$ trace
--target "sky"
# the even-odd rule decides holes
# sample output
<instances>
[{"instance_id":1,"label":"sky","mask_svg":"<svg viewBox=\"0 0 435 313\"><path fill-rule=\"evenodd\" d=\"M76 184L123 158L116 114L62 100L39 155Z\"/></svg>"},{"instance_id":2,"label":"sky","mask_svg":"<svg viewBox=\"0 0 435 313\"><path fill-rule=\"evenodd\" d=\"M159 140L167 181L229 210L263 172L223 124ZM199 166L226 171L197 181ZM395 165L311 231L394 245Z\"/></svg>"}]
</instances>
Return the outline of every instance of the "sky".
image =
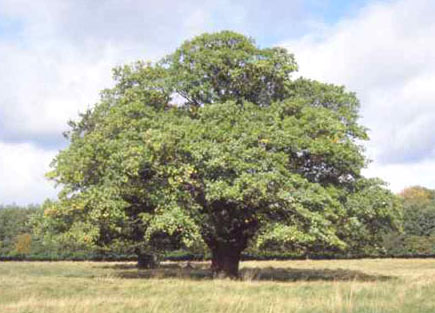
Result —
<instances>
[{"instance_id":1,"label":"sky","mask_svg":"<svg viewBox=\"0 0 435 313\"><path fill-rule=\"evenodd\" d=\"M363 173L369 177L381 177L395 193L408 186L417 185L435 188L435 18L435 1L431 0L216 0L161 0L157 1L135 0L0 0L0 204L37 204L48 198L55 198L58 191L44 176L57 152L68 145L61 133L68 129L67 122L97 102L101 89L112 86L111 69L115 66L141 60L156 60L175 49L185 40L202 33L229 29L251 36L260 47L281 46L294 53L299 66L298 75L345 86L356 93L361 102L361 123L369 128L370 141L365 144L367 155L372 161Z\"/></svg>"}]
</instances>

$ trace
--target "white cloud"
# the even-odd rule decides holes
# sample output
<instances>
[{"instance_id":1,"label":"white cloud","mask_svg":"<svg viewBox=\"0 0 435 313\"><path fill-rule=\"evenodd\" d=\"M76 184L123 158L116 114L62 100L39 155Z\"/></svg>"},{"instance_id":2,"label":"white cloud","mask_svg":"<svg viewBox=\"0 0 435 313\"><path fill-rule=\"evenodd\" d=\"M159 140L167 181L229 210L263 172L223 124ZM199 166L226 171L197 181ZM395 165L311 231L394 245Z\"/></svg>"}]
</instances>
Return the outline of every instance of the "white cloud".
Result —
<instances>
[{"instance_id":1,"label":"white cloud","mask_svg":"<svg viewBox=\"0 0 435 313\"><path fill-rule=\"evenodd\" d=\"M49 164L57 151L40 149L28 143L20 144L8 144L0 143L0 203L7 204L13 203L22 204L28 204L38 202L47 197L55 197L55 192L53 184L47 181L44 176L49 169Z\"/></svg>"},{"instance_id":2,"label":"white cloud","mask_svg":"<svg viewBox=\"0 0 435 313\"><path fill-rule=\"evenodd\" d=\"M374 164L362 172L369 177L381 177L389 183L389 188L396 192L403 190L404 188L417 185L431 187L435 187L435 176L432 174L435 173L435 160L428 160L409 164L392 164L384 165Z\"/></svg>"},{"instance_id":3,"label":"white cloud","mask_svg":"<svg viewBox=\"0 0 435 313\"><path fill-rule=\"evenodd\" d=\"M110 85L111 67L115 65L114 59L110 54L110 50L104 50L99 57L88 55L71 47L64 46L53 51L50 47L40 47L34 48L30 51L0 44L0 59L7 60L2 66L2 75L0 75L0 92L2 96L0 102L0 122L2 126L0 132L0 140L19 142L26 141L31 141L41 144L52 141L57 145L62 139L62 131L66 130L66 122L70 119L76 117L79 111L83 111L97 101L99 90Z\"/></svg>"},{"instance_id":4,"label":"white cloud","mask_svg":"<svg viewBox=\"0 0 435 313\"><path fill-rule=\"evenodd\" d=\"M0 76L0 174L3 180L0 184L0 202L39 202L53 194L53 189L42 177L57 149L65 144L60 133L66 129L66 122L95 102L101 89L111 85L111 67L140 59L155 59L171 51L187 38L202 32L229 29L245 33L268 45L280 38L291 38L307 29L314 29L311 34L299 40L285 43L296 55L304 75L322 80L344 84L357 91L362 101L363 123L372 129L369 153L375 161L372 167L385 178L392 179L383 170L389 162L417 162L424 159L429 163L435 156L435 134L432 130L435 123L434 89L435 77L435 44L433 39L435 32L435 3L429 0L406 0L370 5L351 18L330 27L317 22L315 14L304 11L304 5L320 3L316 0L276 0L266 5L264 1L211 1L191 0L133 1L46 0L42 2L26 0L0 0L0 17L13 21L6 37L0 32L0 59L2 63ZM431 184L428 173L420 180Z\"/></svg>"},{"instance_id":5,"label":"white cloud","mask_svg":"<svg viewBox=\"0 0 435 313\"><path fill-rule=\"evenodd\" d=\"M361 101L362 124L369 126L371 141L367 144L369 155L374 161L367 172L369 175L376 174L390 182L393 189L397 190L408 185L408 180L414 184L427 184L431 187L435 187L431 162L435 162L435 45L435 33L435 2L426 0L400 0L372 4L366 7L353 17L329 27L323 26L318 32L308 35L301 39L281 43L296 55L303 76L345 85L351 90L356 92Z\"/></svg>"},{"instance_id":6,"label":"white cloud","mask_svg":"<svg viewBox=\"0 0 435 313\"><path fill-rule=\"evenodd\" d=\"M42 5L33 1L17 0L0 0L0 17L5 16L16 21L15 40L2 40L0 34L0 58L2 62L2 70L0 76L0 140L7 142L31 142L37 145L48 147L60 146L63 142L62 133L67 128L66 123L95 103L101 90L111 85L111 71L113 67L140 59L153 59L165 53L169 46L178 44L172 40L179 32L190 33L200 30L204 25L206 17L199 8L191 13L186 11L190 8L179 5L178 12L186 15L188 23L184 26L177 28L178 21L166 9L170 8L170 3L139 2L134 4L122 4L118 1L106 1L104 5L90 1L47 1ZM158 23L158 18L163 18L167 15L166 23Z\"/></svg>"}]
</instances>

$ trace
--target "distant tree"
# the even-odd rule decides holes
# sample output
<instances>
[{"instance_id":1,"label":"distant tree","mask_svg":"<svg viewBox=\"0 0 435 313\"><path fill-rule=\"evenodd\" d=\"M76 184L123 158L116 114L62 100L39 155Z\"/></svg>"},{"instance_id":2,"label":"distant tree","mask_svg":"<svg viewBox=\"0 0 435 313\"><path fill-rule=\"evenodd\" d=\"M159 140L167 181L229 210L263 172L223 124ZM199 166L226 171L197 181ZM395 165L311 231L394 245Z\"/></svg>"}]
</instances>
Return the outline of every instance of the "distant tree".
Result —
<instances>
[{"instance_id":1,"label":"distant tree","mask_svg":"<svg viewBox=\"0 0 435 313\"><path fill-rule=\"evenodd\" d=\"M435 199L435 191L421 186L411 186L413 187L408 187L402 190L399 194L402 199L408 204L415 203L425 204Z\"/></svg>"},{"instance_id":2,"label":"distant tree","mask_svg":"<svg viewBox=\"0 0 435 313\"><path fill-rule=\"evenodd\" d=\"M404 189L400 194L403 202L403 210L404 218L403 222L404 232L409 235L422 236L435 236L435 191L419 186L415 186Z\"/></svg>"},{"instance_id":3,"label":"distant tree","mask_svg":"<svg viewBox=\"0 0 435 313\"><path fill-rule=\"evenodd\" d=\"M70 123L72 129L66 134L71 144L55 158L49 177L64 187L57 203L46 208L44 216L60 219L65 231L98 245L108 245L119 240L128 241L140 251L152 252L162 246L162 242L176 242L188 246L205 243L212 253L212 269L219 275L236 277L241 253L251 241L260 247L274 243L293 249L347 248L346 236L354 235L356 241L383 228L393 227L397 211L394 198L377 180L365 180L359 171L367 164L359 142L367 139L366 129L358 124L359 103L354 94L340 87L300 78L292 81L291 74L298 68L292 55L282 48L259 49L250 38L231 32L224 32L201 35L183 44L173 53L155 64L141 62L115 69L116 87L103 91L100 102L81 116L79 121Z\"/></svg>"},{"instance_id":4,"label":"distant tree","mask_svg":"<svg viewBox=\"0 0 435 313\"><path fill-rule=\"evenodd\" d=\"M6 255L11 253L14 251L17 238L23 234L32 234L32 228L29 223L30 217L38 211L38 206L29 206L23 207L15 205L9 205L7 206L0 206L0 255Z\"/></svg>"},{"instance_id":5,"label":"distant tree","mask_svg":"<svg viewBox=\"0 0 435 313\"><path fill-rule=\"evenodd\" d=\"M402 232L393 232L385 236L384 242L389 253L400 255L435 255L435 191L421 186L414 186L406 188L399 194L403 210Z\"/></svg>"}]
</instances>

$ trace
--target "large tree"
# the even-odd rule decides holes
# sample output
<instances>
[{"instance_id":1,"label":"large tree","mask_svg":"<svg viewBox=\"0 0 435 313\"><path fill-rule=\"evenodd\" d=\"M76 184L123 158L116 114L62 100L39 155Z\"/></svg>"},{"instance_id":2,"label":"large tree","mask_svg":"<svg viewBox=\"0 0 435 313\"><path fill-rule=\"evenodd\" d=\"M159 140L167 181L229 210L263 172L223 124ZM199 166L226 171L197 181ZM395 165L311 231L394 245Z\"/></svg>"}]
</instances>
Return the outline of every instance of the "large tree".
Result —
<instances>
[{"instance_id":1,"label":"large tree","mask_svg":"<svg viewBox=\"0 0 435 313\"><path fill-rule=\"evenodd\" d=\"M311 249L322 247L346 248L344 235L370 221L373 229L393 226L395 217L395 207L392 195L377 182L365 180L360 173L366 162L360 142L367 139L366 129L358 124L359 103L355 95L340 87L301 78L291 80L291 74L298 69L292 54L281 48L260 49L248 38L236 33L226 31L212 34L204 34L184 43L172 54L155 63L140 62L115 69L116 86L102 93L101 101L71 124L71 129L66 135L70 141L69 147L60 152L53 162L53 169L49 176L63 186L58 205L51 208L48 216L75 216L82 232L89 228L87 240L108 242L123 236L145 247L153 247L153 238L174 236L187 245L203 241L211 250L213 271L236 277L241 253L251 241L260 247L275 243L298 249ZM357 199L371 190L382 191L382 202L373 207L376 197ZM380 224L372 223L380 215Z\"/></svg>"}]
</instances>

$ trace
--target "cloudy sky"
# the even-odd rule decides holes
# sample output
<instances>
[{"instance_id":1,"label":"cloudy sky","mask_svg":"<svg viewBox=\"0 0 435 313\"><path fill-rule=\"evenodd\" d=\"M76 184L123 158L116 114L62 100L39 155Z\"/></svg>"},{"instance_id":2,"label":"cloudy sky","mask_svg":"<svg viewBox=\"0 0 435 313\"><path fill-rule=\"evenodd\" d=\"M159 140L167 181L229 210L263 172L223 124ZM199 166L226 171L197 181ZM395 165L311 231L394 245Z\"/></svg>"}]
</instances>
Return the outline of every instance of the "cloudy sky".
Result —
<instances>
[{"instance_id":1,"label":"cloudy sky","mask_svg":"<svg viewBox=\"0 0 435 313\"><path fill-rule=\"evenodd\" d=\"M361 101L361 123L370 128L371 141L367 145L367 154L373 161L365 171L367 176L377 176L386 180L394 192L415 184L435 188L435 18L435 1L431 0L216 0L158 0L0 0L0 203L39 203L48 197L55 197L56 189L43 177L52 159L66 144L62 136L67 121L96 102L100 90L111 85L111 67L139 59L154 60L173 50L184 40L203 32L231 29L253 37L261 47L282 45L295 54L300 67L300 75L343 85L356 92Z\"/></svg>"}]
</instances>

